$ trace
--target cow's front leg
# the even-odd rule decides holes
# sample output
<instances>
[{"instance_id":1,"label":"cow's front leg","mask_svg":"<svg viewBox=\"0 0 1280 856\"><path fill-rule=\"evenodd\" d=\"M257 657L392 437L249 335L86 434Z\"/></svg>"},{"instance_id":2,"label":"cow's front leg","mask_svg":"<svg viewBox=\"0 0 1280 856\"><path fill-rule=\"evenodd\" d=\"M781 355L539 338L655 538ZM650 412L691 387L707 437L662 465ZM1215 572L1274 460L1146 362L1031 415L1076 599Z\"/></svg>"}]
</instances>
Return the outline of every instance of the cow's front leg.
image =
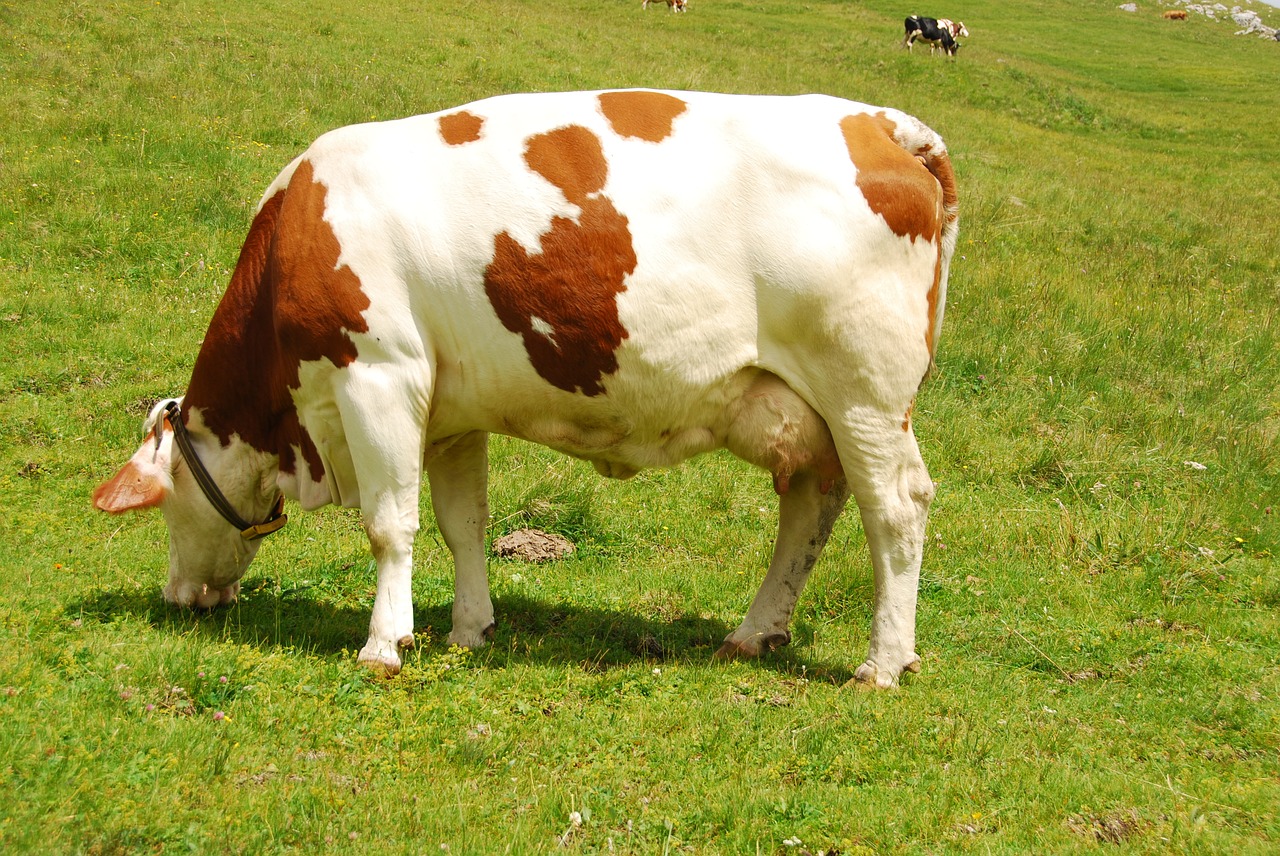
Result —
<instances>
[{"instance_id":1,"label":"cow's front leg","mask_svg":"<svg viewBox=\"0 0 1280 856\"><path fill-rule=\"evenodd\" d=\"M482 647L494 631L494 612L487 579L484 541L488 515L487 494L487 433L473 432L456 439L450 446L428 449L427 468L432 503L438 526L455 563L455 598L452 611L452 629L448 638L449 644L470 648Z\"/></svg>"},{"instance_id":2,"label":"cow's front leg","mask_svg":"<svg viewBox=\"0 0 1280 856\"><path fill-rule=\"evenodd\" d=\"M367 642L358 654L359 662L389 676L399 673L401 665L399 649L413 645L412 568L414 539L419 526L419 499L422 473L424 413L395 403L425 400L395 374L378 367L355 364L347 369L349 382L340 390L339 403L347 445L358 486L363 522L377 567L377 585Z\"/></svg>"},{"instance_id":3,"label":"cow's front leg","mask_svg":"<svg viewBox=\"0 0 1280 856\"><path fill-rule=\"evenodd\" d=\"M715 655L717 659L754 657L790 642L789 623L799 596L849 496L848 487L843 480L837 481L825 495L820 491L820 479L816 474L806 472L793 475L787 490L780 495L779 532L769 570L742 623L725 641Z\"/></svg>"},{"instance_id":4,"label":"cow's front leg","mask_svg":"<svg viewBox=\"0 0 1280 856\"><path fill-rule=\"evenodd\" d=\"M402 665L398 649L413 646L412 571L412 545L418 526L418 513L415 490L413 503L406 504L405 499L384 494L373 503L373 509L365 512L364 523L377 567L377 583L368 639L358 656L358 662L389 675L398 674Z\"/></svg>"}]
</instances>

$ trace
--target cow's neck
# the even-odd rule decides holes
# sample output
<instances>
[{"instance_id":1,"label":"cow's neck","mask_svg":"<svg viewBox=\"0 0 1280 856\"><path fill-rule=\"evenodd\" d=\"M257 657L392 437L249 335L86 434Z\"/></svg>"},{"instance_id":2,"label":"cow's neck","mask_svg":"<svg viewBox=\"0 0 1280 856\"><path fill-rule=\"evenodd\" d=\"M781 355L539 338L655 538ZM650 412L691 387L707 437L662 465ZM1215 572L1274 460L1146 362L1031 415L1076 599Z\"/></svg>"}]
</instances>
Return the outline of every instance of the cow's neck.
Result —
<instances>
[{"instance_id":1,"label":"cow's neck","mask_svg":"<svg viewBox=\"0 0 1280 856\"><path fill-rule=\"evenodd\" d=\"M197 407L205 424L226 448L236 437L257 451L273 457L282 470L294 472L296 448L306 453L311 444L303 438L290 392L282 370L282 355L273 329L272 306L274 290L269 262L271 246L284 194L280 192L267 200L253 222L229 285L214 314L198 356L184 401L184 413Z\"/></svg>"},{"instance_id":2,"label":"cow's neck","mask_svg":"<svg viewBox=\"0 0 1280 856\"><path fill-rule=\"evenodd\" d=\"M235 434L227 441L221 441L208 426L203 408L185 407L184 422L189 444L181 453L194 474L197 468L203 468L213 482L214 492L202 485L206 497L217 507L217 493L241 520L227 519L241 529L266 520L279 494L277 486L278 456L255 448Z\"/></svg>"}]
</instances>

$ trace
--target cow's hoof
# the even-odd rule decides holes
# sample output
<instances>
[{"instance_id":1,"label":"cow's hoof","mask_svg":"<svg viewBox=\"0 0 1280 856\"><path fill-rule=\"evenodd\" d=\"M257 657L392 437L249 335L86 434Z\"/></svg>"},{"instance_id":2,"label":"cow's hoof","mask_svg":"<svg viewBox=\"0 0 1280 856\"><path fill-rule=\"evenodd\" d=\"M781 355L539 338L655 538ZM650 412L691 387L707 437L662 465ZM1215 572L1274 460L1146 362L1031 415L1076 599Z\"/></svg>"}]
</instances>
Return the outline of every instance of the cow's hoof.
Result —
<instances>
[{"instance_id":1,"label":"cow's hoof","mask_svg":"<svg viewBox=\"0 0 1280 856\"><path fill-rule=\"evenodd\" d=\"M790 643L791 639L790 633L785 631L766 635L762 634L753 635L742 641L736 641L731 634L713 656L713 660L726 662L738 659L753 659Z\"/></svg>"},{"instance_id":2,"label":"cow's hoof","mask_svg":"<svg viewBox=\"0 0 1280 856\"><path fill-rule=\"evenodd\" d=\"M713 655L713 661L728 662L749 657L739 644L731 641L725 641Z\"/></svg>"},{"instance_id":3,"label":"cow's hoof","mask_svg":"<svg viewBox=\"0 0 1280 856\"><path fill-rule=\"evenodd\" d=\"M496 623L491 622L479 632L454 630L450 634L447 641L450 646L469 649L478 649L484 647L494 636L496 632Z\"/></svg>"},{"instance_id":4,"label":"cow's hoof","mask_svg":"<svg viewBox=\"0 0 1280 856\"><path fill-rule=\"evenodd\" d=\"M921 669L921 662L918 655L913 654L907 664L898 670L882 668L872 661L868 660L861 664L855 672L854 681L869 688L888 689L899 686L900 675L904 672L920 673Z\"/></svg>"},{"instance_id":5,"label":"cow's hoof","mask_svg":"<svg viewBox=\"0 0 1280 856\"><path fill-rule=\"evenodd\" d=\"M401 670L401 662L399 656L394 651L388 652L370 644L366 645L359 653L357 660L360 665L366 668L379 677L393 677L399 674Z\"/></svg>"}]
</instances>

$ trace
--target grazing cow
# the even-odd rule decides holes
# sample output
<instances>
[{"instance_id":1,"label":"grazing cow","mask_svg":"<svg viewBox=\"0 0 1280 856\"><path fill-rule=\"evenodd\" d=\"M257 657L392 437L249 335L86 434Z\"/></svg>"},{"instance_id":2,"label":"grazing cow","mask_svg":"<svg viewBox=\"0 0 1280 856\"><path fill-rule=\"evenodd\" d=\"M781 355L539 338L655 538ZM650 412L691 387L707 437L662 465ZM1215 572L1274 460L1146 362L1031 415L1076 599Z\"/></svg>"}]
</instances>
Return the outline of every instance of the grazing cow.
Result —
<instances>
[{"instance_id":1,"label":"grazing cow","mask_svg":"<svg viewBox=\"0 0 1280 856\"><path fill-rule=\"evenodd\" d=\"M963 22L954 22L949 19L937 19L937 24L939 28L948 32L956 39L960 37L968 37L969 33Z\"/></svg>"},{"instance_id":2,"label":"grazing cow","mask_svg":"<svg viewBox=\"0 0 1280 856\"><path fill-rule=\"evenodd\" d=\"M939 47L948 55L955 56L960 47L950 27L944 28L937 19L915 16L905 18L903 47L911 50L915 41L919 40L929 43L931 47L931 55ZM963 24L955 25L959 29L963 29Z\"/></svg>"},{"instance_id":3,"label":"grazing cow","mask_svg":"<svg viewBox=\"0 0 1280 856\"><path fill-rule=\"evenodd\" d=\"M671 12L687 12L687 0L665 0ZM643 0L642 5L642 10L647 10L648 5L656 0Z\"/></svg>"},{"instance_id":4,"label":"grazing cow","mask_svg":"<svg viewBox=\"0 0 1280 856\"><path fill-rule=\"evenodd\" d=\"M1188 14L1185 10L1167 10L1162 13L1162 17L1167 20L1187 20Z\"/></svg>"},{"instance_id":5,"label":"grazing cow","mask_svg":"<svg viewBox=\"0 0 1280 856\"><path fill-rule=\"evenodd\" d=\"M721 447L770 472L781 504L773 561L744 620L717 652L720 658L753 657L790 641L789 623L798 596L850 493L859 505L874 570L875 600L868 659L854 673L859 680L891 687L904 670L916 670L915 609L927 509L934 492L912 430L912 406L935 355L957 229L956 189L944 142L908 114L819 95L787 97L628 90L500 96L436 114L332 130L286 167L264 194L224 297L213 315L184 397L157 404L144 424L145 441L129 462L93 494L96 506L110 513L159 506L171 534L167 601L202 609L233 601L262 535L281 527L284 495L310 510L331 503L360 508L377 567L376 597L360 662L394 675L414 632L410 579L424 473L440 531L456 565L451 644L479 647L492 635L495 620L485 568L487 438L493 432L524 438L590 461L605 476L623 478Z\"/></svg>"}]
</instances>

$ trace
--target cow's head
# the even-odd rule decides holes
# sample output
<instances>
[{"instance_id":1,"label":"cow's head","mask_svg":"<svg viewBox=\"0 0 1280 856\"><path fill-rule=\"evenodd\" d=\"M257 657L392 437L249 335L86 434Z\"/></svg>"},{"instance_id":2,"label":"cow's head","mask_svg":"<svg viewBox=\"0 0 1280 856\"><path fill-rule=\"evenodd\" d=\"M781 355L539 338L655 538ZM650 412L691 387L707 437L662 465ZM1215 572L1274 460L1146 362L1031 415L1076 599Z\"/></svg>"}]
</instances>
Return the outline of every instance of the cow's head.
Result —
<instances>
[{"instance_id":1,"label":"cow's head","mask_svg":"<svg viewBox=\"0 0 1280 856\"><path fill-rule=\"evenodd\" d=\"M239 582L256 553L260 542L243 534L214 508L176 441L167 400L155 406L143 424L144 442L131 459L108 481L98 487L93 496L95 507L113 514L159 506L171 537L168 582L163 591L166 601L186 607L211 608L234 601L238 596ZM198 410L190 410L186 427L193 450L231 507L251 521L265 520L278 505L279 495L269 471L262 466L262 455L235 437L225 446L202 426Z\"/></svg>"}]
</instances>

